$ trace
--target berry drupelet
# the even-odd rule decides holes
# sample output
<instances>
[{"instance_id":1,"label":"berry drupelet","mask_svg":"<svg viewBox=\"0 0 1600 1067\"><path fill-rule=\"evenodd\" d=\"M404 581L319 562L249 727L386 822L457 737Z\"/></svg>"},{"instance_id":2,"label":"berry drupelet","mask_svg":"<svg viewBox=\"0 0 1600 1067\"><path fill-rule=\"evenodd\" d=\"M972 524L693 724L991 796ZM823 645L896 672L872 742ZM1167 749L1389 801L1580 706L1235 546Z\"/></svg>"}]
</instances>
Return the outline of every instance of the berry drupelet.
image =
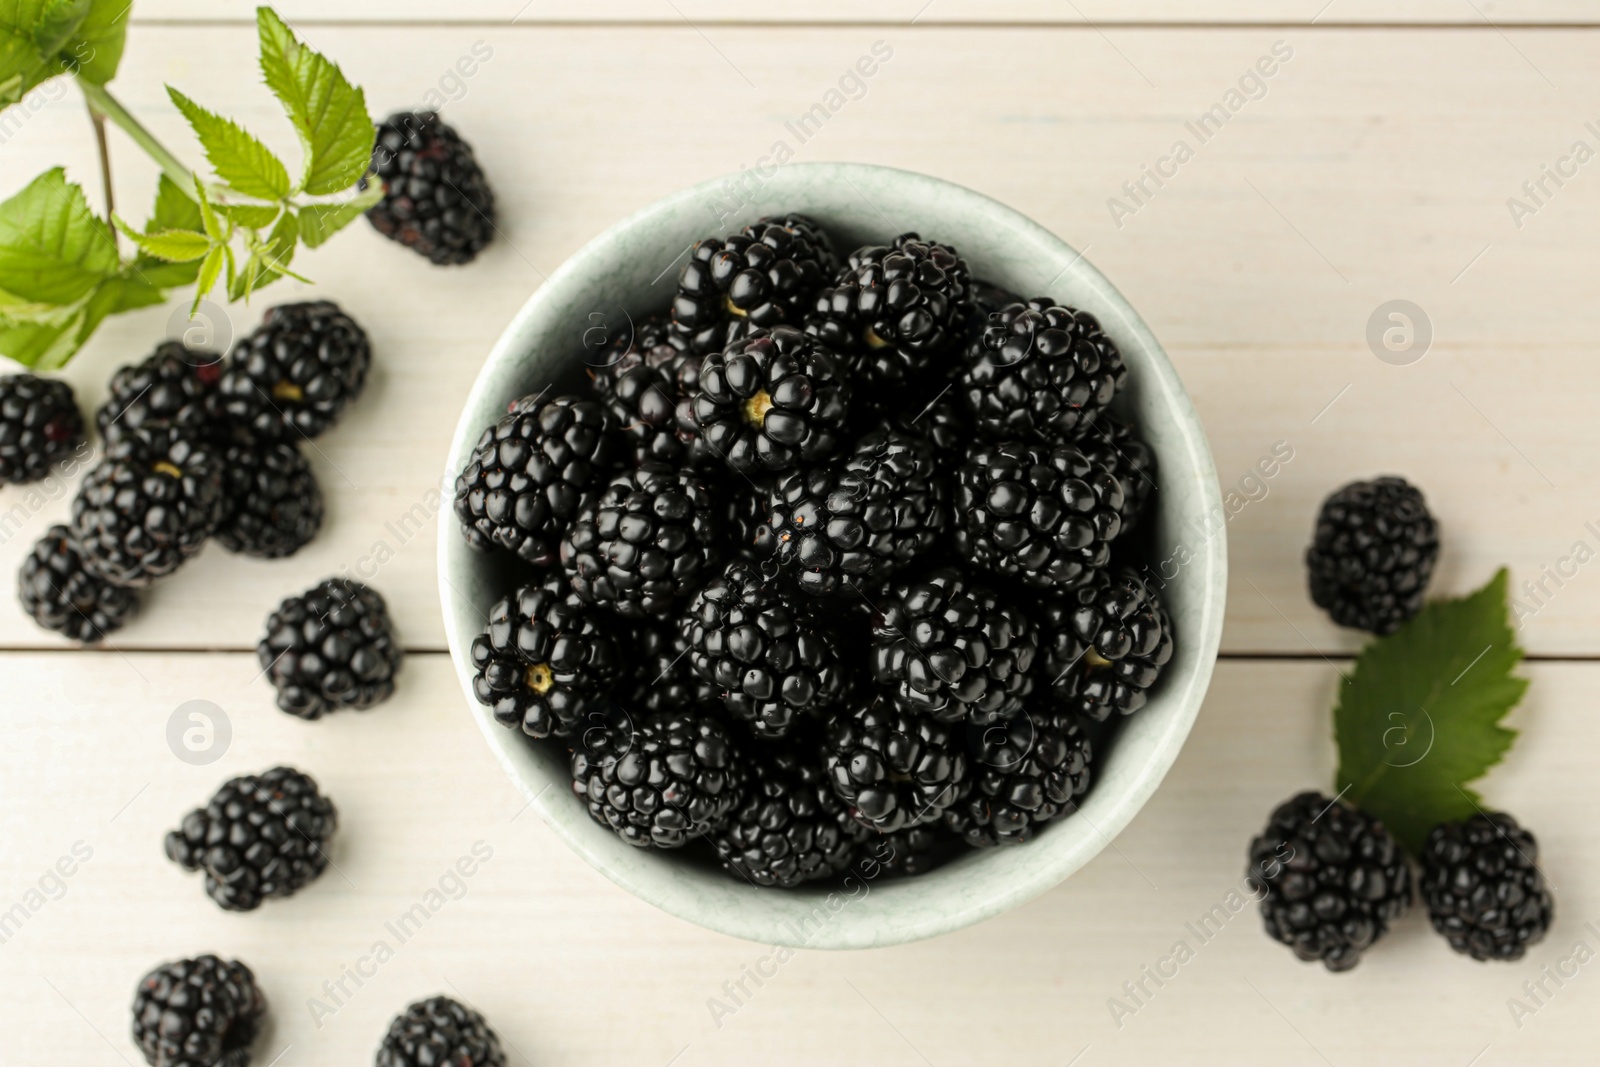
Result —
<instances>
[{"instance_id":1,"label":"berry drupelet","mask_svg":"<svg viewBox=\"0 0 1600 1067\"><path fill-rule=\"evenodd\" d=\"M132 1036L150 1067L245 1067L250 1058L250 1047L260 1031L268 1007L249 967L238 961L225 961L212 954L166 963L154 969L140 980L132 1007Z\"/></svg>"},{"instance_id":2,"label":"berry drupelet","mask_svg":"<svg viewBox=\"0 0 1600 1067\"><path fill-rule=\"evenodd\" d=\"M945 825L969 845L977 847L1020 844L1031 841L1041 826L1076 811L1078 800L1089 789L1092 745L1070 713L1027 710L1006 722L986 727L968 727L969 763L972 788L966 799L945 812Z\"/></svg>"},{"instance_id":3,"label":"berry drupelet","mask_svg":"<svg viewBox=\"0 0 1600 1067\"><path fill-rule=\"evenodd\" d=\"M881 695L856 709L839 712L827 723L823 748L827 776L835 793L850 806L850 814L864 825L885 833L939 820L945 810L961 801L971 786L961 727L939 722L924 714L899 708L885 696Z\"/></svg>"},{"instance_id":4,"label":"berry drupelet","mask_svg":"<svg viewBox=\"0 0 1600 1067\"><path fill-rule=\"evenodd\" d=\"M690 646L678 623L649 620L634 624L621 641L623 667L622 676L612 690L611 697L617 707L634 709L643 714L714 705L721 699L717 690L694 671L689 653Z\"/></svg>"},{"instance_id":5,"label":"berry drupelet","mask_svg":"<svg viewBox=\"0 0 1600 1067\"><path fill-rule=\"evenodd\" d=\"M1275 808L1265 829L1249 846L1248 884L1260 895L1262 919L1269 935L1290 947L1301 961L1321 960L1330 971L1345 971L1357 966L1362 952L1385 934L1391 924L1409 907L1412 897L1411 869L1402 849L1379 821L1342 803L1314 792L1304 792Z\"/></svg>"},{"instance_id":6,"label":"berry drupelet","mask_svg":"<svg viewBox=\"0 0 1600 1067\"><path fill-rule=\"evenodd\" d=\"M1041 675L1059 702L1091 722L1100 722L1141 710L1172 656L1175 642L1172 623L1154 588L1130 571L1114 577L1099 571L1092 581L1079 589L1046 598L1038 609L1043 641Z\"/></svg>"},{"instance_id":7,"label":"berry drupelet","mask_svg":"<svg viewBox=\"0 0 1600 1067\"><path fill-rule=\"evenodd\" d=\"M412 1003L392 1021L379 1048L375 1062L376 1067L506 1067L507 1059L497 1036L480 1013L443 995Z\"/></svg>"},{"instance_id":8,"label":"berry drupelet","mask_svg":"<svg viewBox=\"0 0 1600 1067\"><path fill-rule=\"evenodd\" d=\"M45 478L56 464L78 450L85 442L83 418L70 387L65 382L22 374L0 376L0 485L31 483Z\"/></svg>"},{"instance_id":9,"label":"berry drupelet","mask_svg":"<svg viewBox=\"0 0 1600 1067\"><path fill-rule=\"evenodd\" d=\"M706 836L727 871L760 887L792 888L805 882L837 876L851 865L859 844L872 833L847 815L843 802L834 794L821 768L813 759L790 752L768 753L764 747L753 763L748 790L721 829Z\"/></svg>"},{"instance_id":10,"label":"berry drupelet","mask_svg":"<svg viewBox=\"0 0 1600 1067\"><path fill-rule=\"evenodd\" d=\"M228 551L269 559L290 557L310 542L320 529L324 514L323 494L308 461L293 443L281 441L228 445L224 453L224 502L222 518L215 531L216 538Z\"/></svg>"},{"instance_id":11,"label":"berry drupelet","mask_svg":"<svg viewBox=\"0 0 1600 1067\"><path fill-rule=\"evenodd\" d=\"M848 388L832 354L815 340L792 328L783 326L758 331L705 358L700 370L693 406L695 420L706 446L736 472L785 471L832 454L838 447L848 411Z\"/></svg>"},{"instance_id":12,"label":"berry drupelet","mask_svg":"<svg viewBox=\"0 0 1600 1067\"><path fill-rule=\"evenodd\" d=\"M369 178L362 179L362 189L370 179L382 183L383 198L366 213L377 232L413 250L438 266L470 263L491 240L495 232L495 199L471 147L432 111L394 113L377 127Z\"/></svg>"},{"instance_id":13,"label":"berry drupelet","mask_svg":"<svg viewBox=\"0 0 1600 1067\"><path fill-rule=\"evenodd\" d=\"M159 343L153 354L142 362L121 367L110 378L108 398L96 412L96 422L102 438L110 442L125 433L158 423L174 427L191 437L204 440L218 437L216 403L225 361L220 354L190 347L178 340Z\"/></svg>"},{"instance_id":14,"label":"berry drupelet","mask_svg":"<svg viewBox=\"0 0 1600 1067\"><path fill-rule=\"evenodd\" d=\"M697 353L712 353L745 336L753 329L769 329L783 324L799 326L812 298L836 269L836 258L820 227L802 215L765 218L724 239L710 238L696 244L679 275L672 311L672 330Z\"/></svg>"},{"instance_id":15,"label":"berry drupelet","mask_svg":"<svg viewBox=\"0 0 1600 1067\"><path fill-rule=\"evenodd\" d=\"M331 301L284 304L269 309L257 329L241 341L230 355L219 382L221 414L249 433L264 439L312 439L331 427L363 389L372 359L368 337L359 325Z\"/></svg>"},{"instance_id":16,"label":"berry drupelet","mask_svg":"<svg viewBox=\"0 0 1600 1067\"><path fill-rule=\"evenodd\" d=\"M332 578L300 595L284 599L266 621L266 633L257 646L258 662L277 692L277 707L288 713L311 721L341 709L365 710L391 697L402 656L384 600L375 590L349 579Z\"/></svg>"},{"instance_id":17,"label":"berry drupelet","mask_svg":"<svg viewBox=\"0 0 1600 1067\"><path fill-rule=\"evenodd\" d=\"M1542 941L1553 920L1553 897L1537 864L1539 854L1536 839L1510 815L1478 813L1463 821L1442 824L1431 830L1422 854L1421 892L1433 926L1456 951L1480 961L1521 959L1528 947Z\"/></svg>"},{"instance_id":18,"label":"berry drupelet","mask_svg":"<svg viewBox=\"0 0 1600 1067\"><path fill-rule=\"evenodd\" d=\"M659 320L650 319L613 337L590 361L592 382L615 429L629 447L635 464L654 461L674 465L706 466L717 457L701 438L692 413L704 357L694 353Z\"/></svg>"},{"instance_id":19,"label":"berry drupelet","mask_svg":"<svg viewBox=\"0 0 1600 1067\"><path fill-rule=\"evenodd\" d=\"M1095 467L1111 472L1122 489L1122 506L1119 511L1120 527L1117 539L1125 539L1134 530L1143 514L1156 487L1156 459L1153 451L1131 426L1108 415L1103 415L1078 438L1077 447Z\"/></svg>"},{"instance_id":20,"label":"berry drupelet","mask_svg":"<svg viewBox=\"0 0 1600 1067\"><path fill-rule=\"evenodd\" d=\"M1385 636L1418 613L1439 552L1438 529L1421 492L1400 477L1381 477L1375 480L1350 483L1327 498L1321 507L1306 558L1311 598L1337 624Z\"/></svg>"},{"instance_id":21,"label":"berry drupelet","mask_svg":"<svg viewBox=\"0 0 1600 1067\"><path fill-rule=\"evenodd\" d=\"M94 643L120 628L138 609L138 595L136 591L106 581L90 571L65 525L53 525L24 559L18 573L18 596L24 610L38 625L83 643Z\"/></svg>"}]
</instances>

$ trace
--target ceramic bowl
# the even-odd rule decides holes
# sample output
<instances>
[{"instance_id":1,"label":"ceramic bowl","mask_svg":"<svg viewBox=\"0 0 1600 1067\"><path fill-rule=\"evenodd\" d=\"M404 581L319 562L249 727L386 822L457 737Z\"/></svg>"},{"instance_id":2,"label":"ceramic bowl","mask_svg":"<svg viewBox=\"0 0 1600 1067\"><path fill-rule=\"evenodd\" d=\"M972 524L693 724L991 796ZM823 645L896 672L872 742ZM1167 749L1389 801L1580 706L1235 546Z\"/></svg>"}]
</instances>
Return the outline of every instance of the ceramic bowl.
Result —
<instances>
[{"instance_id":1,"label":"ceramic bowl","mask_svg":"<svg viewBox=\"0 0 1600 1067\"><path fill-rule=\"evenodd\" d=\"M1222 627L1226 580L1225 534L1215 472L1202 427L1176 374L1150 330L1117 291L1072 247L1023 215L977 192L925 175L866 164L789 164L765 178L747 173L686 188L617 223L576 253L533 294L491 351L460 417L447 464L451 477L462 468L482 430L503 414L509 401L559 380L573 380L596 328L642 318L669 305L677 273L692 241L733 230L764 215L797 210L821 221L842 251L912 231L957 247L978 276L1028 296L1042 293L1095 314L1131 370L1119 405L1139 426L1158 457L1160 487L1146 520L1177 636L1175 655L1147 706L1129 719L1095 769L1095 781L1079 813L1048 826L1035 841L1021 847L972 851L924 876L895 880L856 873L843 884L785 891L758 888L677 853L633 848L591 820L572 792L565 753L500 726L471 696L470 646L490 607L516 580L506 561L468 548L449 507L441 513L439 572L449 646L472 714L496 757L543 818L582 857L623 888L672 914L720 932L766 944L816 948L866 948L930 937L992 917L1061 883L1109 844L1154 793L1179 752L1196 716L1212 672Z\"/></svg>"}]
</instances>

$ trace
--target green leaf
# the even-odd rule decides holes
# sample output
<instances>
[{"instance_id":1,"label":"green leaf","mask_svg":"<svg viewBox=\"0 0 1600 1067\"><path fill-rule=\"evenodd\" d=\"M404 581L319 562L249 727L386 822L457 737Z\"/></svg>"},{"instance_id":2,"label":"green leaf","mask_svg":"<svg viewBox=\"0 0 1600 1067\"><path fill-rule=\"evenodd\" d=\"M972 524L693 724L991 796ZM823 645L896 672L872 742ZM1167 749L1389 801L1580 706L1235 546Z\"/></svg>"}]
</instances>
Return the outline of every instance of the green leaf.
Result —
<instances>
[{"instance_id":1,"label":"green leaf","mask_svg":"<svg viewBox=\"0 0 1600 1067\"><path fill-rule=\"evenodd\" d=\"M210 201L203 182L196 178L196 199L197 209L201 217L202 230L216 242L225 243L232 238L232 224L224 227Z\"/></svg>"},{"instance_id":2,"label":"green leaf","mask_svg":"<svg viewBox=\"0 0 1600 1067\"><path fill-rule=\"evenodd\" d=\"M383 190L381 184L373 183L355 197L342 202L312 204L302 207L299 212L299 228L302 240L307 247L314 248L321 246L338 231L363 215L383 198Z\"/></svg>"},{"instance_id":3,"label":"green leaf","mask_svg":"<svg viewBox=\"0 0 1600 1067\"><path fill-rule=\"evenodd\" d=\"M18 101L33 87L65 71L57 56L91 12L90 0L3 0L0 4L0 109Z\"/></svg>"},{"instance_id":4,"label":"green leaf","mask_svg":"<svg viewBox=\"0 0 1600 1067\"><path fill-rule=\"evenodd\" d=\"M289 195L290 183L285 165L260 141L235 123L201 107L177 90L168 86L169 97L189 121L217 174L233 189L246 196L267 200L279 200Z\"/></svg>"},{"instance_id":5,"label":"green leaf","mask_svg":"<svg viewBox=\"0 0 1600 1067\"><path fill-rule=\"evenodd\" d=\"M63 365L79 349L78 329L84 318L83 309L77 308L66 312L60 312L46 319L19 319L0 314L0 354L30 368L49 369Z\"/></svg>"},{"instance_id":6,"label":"green leaf","mask_svg":"<svg viewBox=\"0 0 1600 1067\"><path fill-rule=\"evenodd\" d=\"M123 53L127 22L132 0L93 0L89 13L78 26L71 39L63 49L60 57L63 62L74 68L78 77L92 84L103 85L114 77Z\"/></svg>"},{"instance_id":7,"label":"green leaf","mask_svg":"<svg viewBox=\"0 0 1600 1067\"><path fill-rule=\"evenodd\" d=\"M1480 797L1466 786L1499 762L1517 735L1499 723L1522 697L1528 683L1512 674L1523 656L1510 627L1507 597L1508 573L1502 568L1486 586L1465 598L1433 602L1395 633L1367 644L1342 687L1334 718L1340 761L1336 786L1350 803L1380 819L1406 848L1417 856L1431 828L1442 822L1463 819L1479 810Z\"/></svg>"},{"instance_id":8,"label":"green leaf","mask_svg":"<svg viewBox=\"0 0 1600 1067\"><path fill-rule=\"evenodd\" d=\"M327 195L347 190L369 169L376 131L367 110L363 90L350 84L336 64L301 43L286 24L268 7L257 8L261 69L266 82L280 101L300 137L307 158L301 186L309 195Z\"/></svg>"},{"instance_id":9,"label":"green leaf","mask_svg":"<svg viewBox=\"0 0 1600 1067\"><path fill-rule=\"evenodd\" d=\"M66 181L62 167L45 172L12 198L0 204L0 287L25 300L52 305L71 305L87 295L100 280L115 273L120 263L109 228L91 212L80 186Z\"/></svg>"},{"instance_id":10,"label":"green leaf","mask_svg":"<svg viewBox=\"0 0 1600 1067\"><path fill-rule=\"evenodd\" d=\"M226 245L217 245L212 248L199 268L196 294L190 314L192 318L197 311L202 300L215 286L230 255Z\"/></svg>"},{"instance_id":11,"label":"green leaf","mask_svg":"<svg viewBox=\"0 0 1600 1067\"><path fill-rule=\"evenodd\" d=\"M286 274L292 275L288 268L293 259L298 235L294 213L285 213L264 243L254 246L243 270L230 281L229 294L231 300L249 299L253 292L265 287Z\"/></svg>"},{"instance_id":12,"label":"green leaf","mask_svg":"<svg viewBox=\"0 0 1600 1067\"><path fill-rule=\"evenodd\" d=\"M171 229L203 230L203 222L200 208L195 198L187 194L163 173L159 176L157 195L150 220L146 227L148 231Z\"/></svg>"},{"instance_id":13,"label":"green leaf","mask_svg":"<svg viewBox=\"0 0 1600 1067\"><path fill-rule=\"evenodd\" d=\"M117 227L143 251L159 259L170 262L186 262L204 257L214 243L206 234L189 230L164 230L151 233L139 233L120 219L115 219Z\"/></svg>"},{"instance_id":14,"label":"green leaf","mask_svg":"<svg viewBox=\"0 0 1600 1067\"><path fill-rule=\"evenodd\" d=\"M272 224L279 217L280 205L230 204L219 204L216 209L238 226L245 229L259 230Z\"/></svg>"}]
</instances>

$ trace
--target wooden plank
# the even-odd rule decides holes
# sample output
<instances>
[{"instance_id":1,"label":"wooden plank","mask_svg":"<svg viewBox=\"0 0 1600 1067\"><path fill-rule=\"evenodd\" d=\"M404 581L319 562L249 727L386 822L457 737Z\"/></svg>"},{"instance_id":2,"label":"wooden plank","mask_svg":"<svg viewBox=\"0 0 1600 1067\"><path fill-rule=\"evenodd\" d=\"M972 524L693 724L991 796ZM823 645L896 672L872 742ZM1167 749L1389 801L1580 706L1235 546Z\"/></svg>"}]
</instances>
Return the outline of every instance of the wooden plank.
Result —
<instances>
[{"instance_id":1,"label":"wooden plank","mask_svg":"<svg viewBox=\"0 0 1600 1067\"><path fill-rule=\"evenodd\" d=\"M1097 33L926 29L314 28L312 38L364 85L379 110L449 89L448 117L475 143L499 192L504 236L476 266L435 270L360 228L300 262L319 286L285 285L268 294L273 301L323 294L341 300L371 332L378 358L370 393L312 457L332 500L324 538L298 558L277 565L231 559L215 548L153 594L145 617L122 634L124 647L248 648L279 597L334 572L368 576L392 601L407 641L417 647L441 647L433 576L434 532L400 527L415 520L444 474L439 467L462 398L499 330L543 278L586 240L627 213L691 182L757 165L877 39L894 57L809 142L793 145L796 160L863 159L943 175L1014 205L1083 249L1123 289L1167 345L1209 428L1223 485L1261 496L1244 482L1279 441L1295 449L1264 495L1237 511L1226 650L1313 654L1355 648L1305 598L1300 558L1318 501L1344 480L1391 470L1411 477L1428 493L1444 525L1445 551L1436 589L1459 593L1511 565L1517 582L1541 580L1541 567L1566 570L1523 603L1531 610L1522 638L1538 654L1600 654L1595 570L1569 561L1578 542L1600 550L1600 465L1591 414L1600 405L1599 316L1587 283L1596 263L1600 187L1586 166L1558 187L1540 169L1562 164L1577 140L1600 146L1580 102L1597 89L1594 43L1586 34L1164 29L1102 38ZM261 132L293 157L293 138L250 70L253 40L248 29L135 26L118 89L133 111L191 159L196 154L166 100L167 80ZM74 97L44 98L6 142L0 194L63 161L92 190L97 187L86 124ZM87 404L116 364L145 354L166 329L175 304L111 322L69 372ZM1434 340L1425 357L1408 367L1379 360L1367 341L1369 319L1392 299L1424 307ZM0 569L11 570L28 543L66 510L66 491L35 509L17 489L0 491L0 515L20 514L0 545ZM1280 42L1294 54L1203 141L1190 128ZM116 138L118 197L133 215L148 200L152 170ZM14 610L0 610L0 646L50 643ZM1171 167L1173 144L1185 140L1194 155L1158 188L1143 167ZM494 54L466 80L452 72L477 41ZM260 306L231 310L241 334L259 318ZM1519 227L1506 205L1518 196L1533 209ZM1544 181L1537 206L1524 181ZM574 309L575 336L592 309Z\"/></svg>"},{"instance_id":2,"label":"wooden plank","mask_svg":"<svg viewBox=\"0 0 1600 1067\"><path fill-rule=\"evenodd\" d=\"M769 948L709 934L642 904L589 868L534 817L488 755L443 655L413 656L390 705L309 725L273 711L246 655L82 655L8 655L8 743L0 750L7 800L0 822L0 908L10 909L79 841L93 853L5 942L0 991L9 1007L8 1054L13 1063L113 1063L138 1056L125 1035L135 979L159 960L212 949L253 965L272 1004L272 1027L256 1063L368 1063L389 1018L410 1000L441 991L476 1003L514 1048L511 1063L957 1063L1220 1064L1252 1063L1266 1044L1283 1064L1386 1062L1464 1064L1491 1048L1480 1063L1587 1064L1600 985L1572 975L1517 1026L1506 1004L1583 942L1593 954L1600 881L1589 822L1600 788L1586 763L1600 736L1588 706L1600 665L1533 664L1528 704L1514 716L1524 735L1485 793L1536 831L1558 900L1554 931L1519 964L1481 965L1453 955L1415 911L1347 977L1299 963L1262 933L1252 905L1228 914L1228 894L1241 886L1247 844L1276 803L1302 788L1325 787L1334 769L1326 713L1337 676L1325 665L1223 663L1194 733L1166 784L1114 846L1062 886L1011 914L931 942L866 953L799 953L735 1006L724 986L758 966L770 973ZM160 852L163 833L226 777L286 762L313 773L339 806L341 826L331 857L337 867L300 895L244 915L220 913ZM216 701L232 719L231 747L211 766L188 766L170 753L164 735L174 707L194 698ZM493 853L404 945L384 926L421 899L479 841ZM1144 975L1182 939L1195 954L1158 988ZM357 985L343 975L383 940L396 951ZM1229 915L1202 940L1189 927L1219 906ZM1150 995L1133 1003L1122 984L1143 981ZM1113 1020L1111 997L1138 1008ZM336 1006L321 984L345 981ZM313 1018L311 997L335 1008ZM712 997L735 1010L714 1019Z\"/></svg>"}]
</instances>

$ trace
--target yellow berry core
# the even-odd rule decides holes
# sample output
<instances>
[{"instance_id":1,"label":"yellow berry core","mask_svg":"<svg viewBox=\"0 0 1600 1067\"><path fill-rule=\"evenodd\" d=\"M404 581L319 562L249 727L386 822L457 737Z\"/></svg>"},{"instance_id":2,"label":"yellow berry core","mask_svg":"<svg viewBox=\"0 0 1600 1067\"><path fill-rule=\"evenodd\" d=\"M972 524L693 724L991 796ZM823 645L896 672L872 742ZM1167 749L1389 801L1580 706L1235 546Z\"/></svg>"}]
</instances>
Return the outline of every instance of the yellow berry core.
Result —
<instances>
[{"instance_id":1,"label":"yellow berry core","mask_svg":"<svg viewBox=\"0 0 1600 1067\"><path fill-rule=\"evenodd\" d=\"M773 406L773 401L767 391L761 390L747 400L744 405L744 413L746 420L755 426L759 427L763 425L766 414Z\"/></svg>"},{"instance_id":2,"label":"yellow berry core","mask_svg":"<svg viewBox=\"0 0 1600 1067\"><path fill-rule=\"evenodd\" d=\"M288 381L279 381L272 387L272 394L275 399L290 401L299 401L303 399L304 393L300 386Z\"/></svg>"},{"instance_id":3,"label":"yellow berry core","mask_svg":"<svg viewBox=\"0 0 1600 1067\"><path fill-rule=\"evenodd\" d=\"M540 695L546 692L554 685L553 673L548 665L542 663L527 667L525 678L528 688Z\"/></svg>"},{"instance_id":4,"label":"yellow berry core","mask_svg":"<svg viewBox=\"0 0 1600 1067\"><path fill-rule=\"evenodd\" d=\"M166 475L173 478L182 478L183 474L180 468L165 460L156 462L153 466L153 470L158 473Z\"/></svg>"}]
</instances>

